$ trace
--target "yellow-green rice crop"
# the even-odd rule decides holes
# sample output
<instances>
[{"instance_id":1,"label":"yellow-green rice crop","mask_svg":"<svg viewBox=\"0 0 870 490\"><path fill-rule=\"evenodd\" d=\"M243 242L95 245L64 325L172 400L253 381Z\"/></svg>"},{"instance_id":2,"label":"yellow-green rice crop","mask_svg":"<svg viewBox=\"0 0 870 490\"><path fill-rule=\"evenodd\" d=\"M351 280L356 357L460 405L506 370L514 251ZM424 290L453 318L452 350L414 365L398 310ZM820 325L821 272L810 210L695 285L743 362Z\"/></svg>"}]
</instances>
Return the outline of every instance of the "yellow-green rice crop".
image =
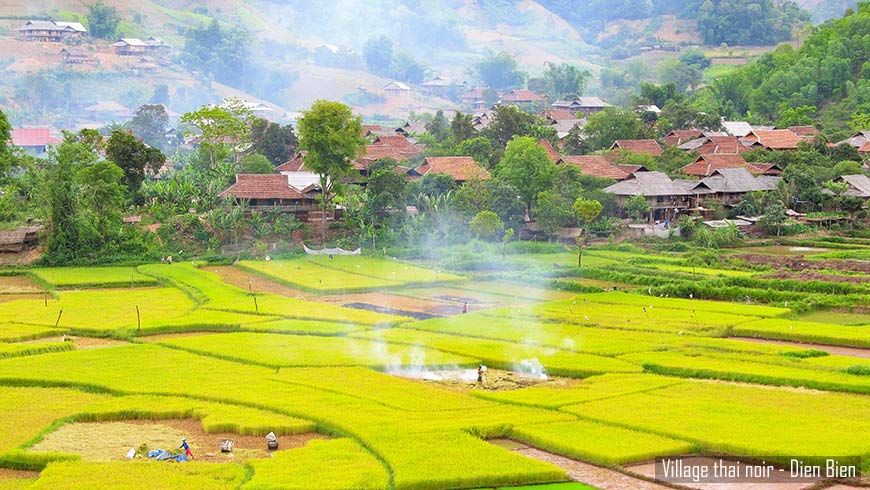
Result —
<instances>
[{"instance_id":1,"label":"yellow-green rice crop","mask_svg":"<svg viewBox=\"0 0 870 490\"><path fill-rule=\"evenodd\" d=\"M293 287L312 291L325 292L344 292L380 289L399 285L399 281L386 280L364 275L331 269L303 259L298 259L291 261L275 260L270 262L250 261L243 261L238 264L239 268L251 272L262 275L276 282Z\"/></svg>"},{"instance_id":2,"label":"yellow-green rice crop","mask_svg":"<svg viewBox=\"0 0 870 490\"><path fill-rule=\"evenodd\" d=\"M40 268L34 269L29 273L38 280L54 288L65 289L113 288L149 285L156 285L156 279L137 272L134 267L60 267L58 268Z\"/></svg>"},{"instance_id":3,"label":"yellow-green rice crop","mask_svg":"<svg viewBox=\"0 0 870 490\"><path fill-rule=\"evenodd\" d=\"M23 324L7 323L0 323L0 342L18 342L31 340L58 335L62 333L62 329L56 329L49 327L27 325Z\"/></svg>"},{"instance_id":4,"label":"yellow-green rice crop","mask_svg":"<svg viewBox=\"0 0 870 490\"><path fill-rule=\"evenodd\" d=\"M397 261L368 256L335 256L331 259L324 256L312 256L304 259L313 263L329 268L376 278L406 285L413 284L422 284L436 282L440 283L445 282L462 281L463 277L445 271L428 269Z\"/></svg>"},{"instance_id":5,"label":"yellow-green rice crop","mask_svg":"<svg viewBox=\"0 0 870 490\"><path fill-rule=\"evenodd\" d=\"M765 319L736 325L733 329L733 335L773 339L791 340L801 342L809 342L830 345L837 345L861 347L870 347L870 327L862 326L849 326L785 319Z\"/></svg>"},{"instance_id":6,"label":"yellow-green rice crop","mask_svg":"<svg viewBox=\"0 0 870 490\"><path fill-rule=\"evenodd\" d=\"M86 463L80 462L62 462L49 464L32 488L36 490L63 488L69 490L91 490L96 488L127 489L140 489L144 486L150 490L187 490L192 489L237 490L245 479L246 473L242 466L234 464L189 463L183 464L149 461L130 462Z\"/></svg>"},{"instance_id":7,"label":"yellow-green rice crop","mask_svg":"<svg viewBox=\"0 0 870 490\"><path fill-rule=\"evenodd\" d=\"M319 321L336 321L371 325L397 323L405 318L368 311L351 309L324 303L316 303L270 294L254 294L224 283L217 274L198 269L194 263L170 264L151 264L138 268L143 272L175 285L186 293L205 309L209 309Z\"/></svg>"},{"instance_id":8,"label":"yellow-green rice crop","mask_svg":"<svg viewBox=\"0 0 870 490\"><path fill-rule=\"evenodd\" d=\"M346 323L306 320L284 319L263 321L241 324L241 330L244 331L267 333L275 333L321 335L338 335L366 330L373 327L370 326Z\"/></svg>"},{"instance_id":9,"label":"yellow-green rice crop","mask_svg":"<svg viewBox=\"0 0 870 490\"><path fill-rule=\"evenodd\" d=\"M386 469L375 457L350 439L314 440L304 447L275 453L272 458L261 460L252 460L248 463L253 469L254 475L242 488L246 490L308 490L312 489L333 490L355 489L364 490L378 490L387 488L389 479Z\"/></svg>"},{"instance_id":10,"label":"yellow-green rice crop","mask_svg":"<svg viewBox=\"0 0 870 490\"><path fill-rule=\"evenodd\" d=\"M789 309L760 305L755 305L692 299L670 298L662 298L653 296L615 292L584 294L577 298L591 302L618 305L629 305L646 307L676 309L712 312L759 317L774 317L789 313Z\"/></svg>"},{"instance_id":11,"label":"yellow-green rice crop","mask_svg":"<svg viewBox=\"0 0 870 490\"><path fill-rule=\"evenodd\" d=\"M84 422L137 419L170 419L193 418L200 420L206 433L226 432L262 436L270 432L283 435L311 432L315 431L315 424L301 419L271 412L242 406L200 401L177 397L142 395L113 397L94 403L74 415L74 420Z\"/></svg>"},{"instance_id":12,"label":"yellow-green rice crop","mask_svg":"<svg viewBox=\"0 0 870 490\"><path fill-rule=\"evenodd\" d=\"M870 377L853 375L819 368L805 368L794 366L770 364L736 357L724 358L697 355L692 356L671 352L651 352L621 356L623 358L643 365L645 370L661 374L686 377L716 379L782 386L790 386L812 388L823 390L870 394Z\"/></svg>"},{"instance_id":13,"label":"yellow-green rice crop","mask_svg":"<svg viewBox=\"0 0 870 490\"><path fill-rule=\"evenodd\" d=\"M0 387L0 453L16 448L33 438L57 419L67 417L100 400L105 399L105 395L91 394L68 389L24 387L20 388Z\"/></svg>"},{"instance_id":14,"label":"yellow-green rice crop","mask_svg":"<svg viewBox=\"0 0 870 490\"><path fill-rule=\"evenodd\" d=\"M38 342L34 343L0 343L0 359L5 358L41 354L51 352L56 352L74 350L75 346L70 342Z\"/></svg>"},{"instance_id":15,"label":"yellow-green rice crop","mask_svg":"<svg viewBox=\"0 0 870 490\"><path fill-rule=\"evenodd\" d=\"M588 421L578 421L531 425L517 427L512 430L511 437L522 442L566 456L608 466L652 459L658 457L686 454L693 449L692 443L653 434L636 431Z\"/></svg>"},{"instance_id":16,"label":"yellow-green rice crop","mask_svg":"<svg viewBox=\"0 0 870 490\"><path fill-rule=\"evenodd\" d=\"M239 332L215 335L194 336L165 340L161 344L217 357L276 367L309 366L369 366L383 368L417 365L428 366L474 365L476 359L449 354L424 347L392 344L377 340L301 335L263 334Z\"/></svg>"},{"instance_id":17,"label":"yellow-green rice crop","mask_svg":"<svg viewBox=\"0 0 870 490\"><path fill-rule=\"evenodd\" d=\"M640 372L640 367L614 358L567 351L545 347L494 340L473 338L403 329L390 329L390 330L367 332L352 335L356 337L382 339L391 343L400 343L410 345L425 346L447 352L478 359L491 366L506 369L520 369L522 361L539 362L549 374L580 377L609 372Z\"/></svg>"},{"instance_id":18,"label":"yellow-green rice crop","mask_svg":"<svg viewBox=\"0 0 870 490\"><path fill-rule=\"evenodd\" d=\"M553 386L547 385L530 387L516 390L496 391L475 391L474 395L481 398L513 404L542 407L551 409L574 404L654 390L682 383L687 381L679 378L648 374L603 374L561 386Z\"/></svg>"},{"instance_id":19,"label":"yellow-green rice crop","mask_svg":"<svg viewBox=\"0 0 870 490\"><path fill-rule=\"evenodd\" d=\"M688 382L661 389L564 407L560 409L586 418L618 424L622 426L695 442L702 445L709 451L748 456L819 456L870 455L870 440L866 436L870 431L870 397L832 393L800 392L788 389L776 389L710 382Z\"/></svg>"}]
</instances>

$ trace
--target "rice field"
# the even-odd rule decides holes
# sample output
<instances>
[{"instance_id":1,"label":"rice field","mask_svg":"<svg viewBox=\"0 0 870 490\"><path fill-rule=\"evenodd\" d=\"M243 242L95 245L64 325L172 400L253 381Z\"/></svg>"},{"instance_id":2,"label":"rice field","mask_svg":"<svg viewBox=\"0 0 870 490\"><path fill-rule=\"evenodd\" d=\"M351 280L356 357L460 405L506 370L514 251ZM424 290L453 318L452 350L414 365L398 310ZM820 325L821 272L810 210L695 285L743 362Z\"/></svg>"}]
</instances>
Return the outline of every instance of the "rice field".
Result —
<instances>
[{"instance_id":1,"label":"rice field","mask_svg":"<svg viewBox=\"0 0 870 490\"><path fill-rule=\"evenodd\" d=\"M870 348L870 319L860 294L833 283L803 285L760 277L770 272L728 259L708 266L688 265L686 254L653 252L620 246L587 249L582 271L571 252L508 255L501 270L468 257L436 264L367 257L327 257L239 262L233 284L224 281L230 266L206 270L203 263L156 264L128 267L31 269L27 274L47 292L0 302L0 471L29 470L17 478L0 478L0 488L157 488L434 490L519 488L541 490L592 489L563 468L486 441L507 438L570 459L617 470L661 456L712 454L783 461L792 456L860 456L870 461L870 359L853 354ZM83 449L62 436L77 425L124 424L124 440L146 439L166 426L175 439L184 419L206 434L231 434L263 444L269 431L290 442L267 458L239 458L171 464L113 454L110 461L85 461ZM446 304L421 321L400 313L410 300ZM304 294L296 295L240 283L249 273ZM490 367L485 384L476 381L479 364ZM90 342L59 342L61 336L94 340ZM780 341L775 344L748 342L747 337ZM2 287L31 288L17 279ZM828 353L825 346L853 348Z\"/></svg>"}]
</instances>

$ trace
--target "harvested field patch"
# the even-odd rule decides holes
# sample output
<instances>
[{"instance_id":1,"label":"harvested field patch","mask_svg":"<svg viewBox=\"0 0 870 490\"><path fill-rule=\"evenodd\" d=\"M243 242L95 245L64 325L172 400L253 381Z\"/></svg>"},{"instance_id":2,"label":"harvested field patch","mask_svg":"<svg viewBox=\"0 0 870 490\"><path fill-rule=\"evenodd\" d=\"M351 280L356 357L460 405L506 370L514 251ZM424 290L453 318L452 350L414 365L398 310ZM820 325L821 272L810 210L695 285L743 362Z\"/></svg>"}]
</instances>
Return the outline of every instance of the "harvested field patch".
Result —
<instances>
[{"instance_id":1,"label":"harvested field patch","mask_svg":"<svg viewBox=\"0 0 870 490\"><path fill-rule=\"evenodd\" d=\"M79 422L67 424L48 434L29 450L37 452L58 452L78 454L85 461L95 462L104 461L122 461L130 448L138 449L143 443L150 449L163 449L180 455L184 451L179 449L182 438L186 438L191 447L195 461L216 463L270 457L264 437L238 434L226 432L218 433L205 433L200 421L192 419L168 419L164 420L133 420L120 422ZM280 449L289 449L303 446L313 439L322 439L326 437L315 433L279 437ZM231 453L220 453L220 443L222 439L233 439L235 450Z\"/></svg>"},{"instance_id":2,"label":"harvested field patch","mask_svg":"<svg viewBox=\"0 0 870 490\"><path fill-rule=\"evenodd\" d=\"M39 473L37 472L0 468L0 479L20 479L35 478L39 476Z\"/></svg>"},{"instance_id":3,"label":"harvested field patch","mask_svg":"<svg viewBox=\"0 0 870 490\"><path fill-rule=\"evenodd\" d=\"M201 269L218 275L222 281L245 291L251 291L259 293L275 294L288 297L306 300L316 300L317 296L311 293L289 287L271 280L261 275L244 270L234 266L206 266Z\"/></svg>"},{"instance_id":4,"label":"harvested field patch","mask_svg":"<svg viewBox=\"0 0 870 490\"><path fill-rule=\"evenodd\" d=\"M41 286L25 275L14 275L10 276L0 276L0 295L6 294L34 293L44 291Z\"/></svg>"},{"instance_id":5,"label":"harvested field patch","mask_svg":"<svg viewBox=\"0 0 870 490\"><path fill-rule=\"evenodd\" d=\"M870 261L847 260L841 259L826 259L822 260L804 257L803 255L791 256L778 256L758 254L740 254L735 257L754 265L761 265L781 269L785 268L793 271L816 270L832 270L859 273L870 274Z\"/></svg>"},{"instance_id":6,"label":"harvested field patch","mask_svg":"<svg viewBox=\"0 0 870 490\"><path fill-rule=\"evenodd\" d=\"M46 298L43 294L27 293L10 293L8 294L4 293L0 295L0 303L4 303L21 300L42 300Z\"/></svg>"},{"instance_id":7,"label":"harvested field patch","mask_svg":"<svg viewBox=\"0 0 870 490\"><path fill-rule=\"evenodd\" d=\"M425 313L398 309L391 307L366 303L355 302L351 303L347 303L341 306L350 308L363 310L392 315L404 316L418 320L437 318L438 316Z\"/></svg>"},{"instance_id":8,"label":"harvested field patch","mask_svg":"<svg viewBox=\"0 0 870 490\"><path fill-rule=\"evenodd\" d=\"M402 295L383 292L370 292L342 295L327 295L319 297L315 300L355 308L359 306L350 306L350 304L367 304L385 308L384 312L391 310L398 312L409 312L419 314L414 316L401 313L391 313L401 316L407 316L418 319L435 317L461 313L461 306L458 312L453 305L440 301L433 301Z\"/></svg>"}]
</instances>

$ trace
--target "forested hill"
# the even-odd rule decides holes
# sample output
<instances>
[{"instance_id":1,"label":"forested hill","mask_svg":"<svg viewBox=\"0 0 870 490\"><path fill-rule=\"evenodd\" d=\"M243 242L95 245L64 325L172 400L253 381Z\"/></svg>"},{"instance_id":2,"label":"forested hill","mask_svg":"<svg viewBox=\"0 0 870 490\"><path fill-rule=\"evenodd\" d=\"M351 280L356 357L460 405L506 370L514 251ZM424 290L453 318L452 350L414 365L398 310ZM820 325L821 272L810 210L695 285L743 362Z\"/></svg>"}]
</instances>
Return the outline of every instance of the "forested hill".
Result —
<instances>
[{"instance_id":1,"label":"forested hill","mask_svg":"<svg viewBox=\"0 0 870 490\"><path fill-rule=\"evenodd\" d=\"M584 3L584 8L578 10L574 0L539 0L541 4L579 28L593 31L605 22L623 19L633 20L648 18L657 15L675 15L679 18L696 22L704 44L717 45L723 43L731 45L768 45L789 40L795 28L811 21L811 14L789 1L766 0L591 0Z\"/></svg>"},{"instance_id":2,"label":"forested hill","mask_svg":"<svg viewBox=\"0 0 870 490\"><path fill-rule=\"evenodd\" d=\"M828 21L806 40L798 51L785 44L753 63L715 81L710 90L719 105L718 112L731 117L750 115L759 118L776 121L800 108L804 118L813 116L829 131L835 129L846 130L851 126L870 127L870 63L870 2L861 2L857 12L839 19Z\"/></svg>"}]
</instances>

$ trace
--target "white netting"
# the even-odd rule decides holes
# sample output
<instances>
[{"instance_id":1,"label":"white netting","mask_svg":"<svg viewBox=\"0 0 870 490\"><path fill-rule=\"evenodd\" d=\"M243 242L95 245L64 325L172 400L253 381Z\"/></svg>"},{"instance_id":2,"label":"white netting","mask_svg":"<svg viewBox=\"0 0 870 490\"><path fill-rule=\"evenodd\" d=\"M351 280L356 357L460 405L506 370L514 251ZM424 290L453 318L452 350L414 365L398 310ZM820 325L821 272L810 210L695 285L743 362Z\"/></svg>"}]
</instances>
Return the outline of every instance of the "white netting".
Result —
<instances>
[{"instance_id":1,"label":"white netting","mask_svg":"<svg viewBox=\"0 0 870 490\"><path fill-rule=\"evenodd\" d=\"M309 248L303 244L303 247L306 253L310 255L361 255L361 249L359 248L353 251L349 251L339 248L326 248L319 250L313 250Z\"/></svg>"}]
</instances>

